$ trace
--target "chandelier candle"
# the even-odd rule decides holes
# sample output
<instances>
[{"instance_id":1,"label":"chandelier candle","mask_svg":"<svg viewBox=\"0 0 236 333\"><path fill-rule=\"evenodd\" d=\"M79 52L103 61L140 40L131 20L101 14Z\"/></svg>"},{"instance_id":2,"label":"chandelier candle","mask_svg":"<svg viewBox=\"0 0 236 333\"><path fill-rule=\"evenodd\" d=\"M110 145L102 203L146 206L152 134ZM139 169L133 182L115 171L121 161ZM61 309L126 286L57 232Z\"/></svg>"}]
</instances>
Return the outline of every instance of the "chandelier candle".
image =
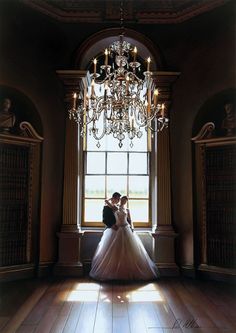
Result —
<instances>
[{"instance_id":1,"label":"chandelier candle","mask_svg":"<svg viewBox=\"0 0 236 333\"><path fill-rule=\"evenodd\" d=\"M73 95L73 108L76 109L76 103L77 95L75 92Z\"/></svg>"},{"instance_id":2,"label":"chandelier candle","mask_svg":"<svg viewBox=\"0 0 236 333\"><path fill-rule=\"evenodd\" d=\"M108 64L108 50L106 47L104 54L105 52L105 66L109 65Z\"/></svg>"},{"instance_id":3,"label":"chandelier candle","mask_svg":"<svg viewBox=\"0 0 236 333\"><path fill-rule=\"evenodd\" d=\"M154 106L156 107L157 106L157 102L158 94L159 94L158 89L155 89L154 92Z\"/></svg>"},{"instance_id":4,"label":"chandelier candle","mask_svg":"<svg viewBox=\"0 0 236 333\"><path fill-rule=\"evenodd\" d=\"M152 58L148 57L147 62L147 70L149 73L150 69L150 65L151 59Z\"/></svg>"},{"instance_id":5,"label":"chandelier candle","mask_svg":"<svg viewBox=\"0 0 236 333\"><path fill-rule=\"evenodd\" d=\"M97 59L95 58L93 62L94 64L94 75L96 75L96 71Z\"/></svg>"},{"instance_id":6,"label":"chandelier candle","mask_svg":"<svg viewBox=\"0 0 236 333\"><path fill-rule=\"evenodd\" d=\"M137 50L137 49L135 45L133 52L133 62L136 62Z\"/></svg>"},{"instance_id":7,"label":"chandelier candle","mask_svg":"<svg viewBox=\"0 0 236 333\"><path fill-rule=\"evenodd\" d=\"M163 103L161 109L161 115L163 119L165 115L165 106Z\"/></svg>"}]
</instances>

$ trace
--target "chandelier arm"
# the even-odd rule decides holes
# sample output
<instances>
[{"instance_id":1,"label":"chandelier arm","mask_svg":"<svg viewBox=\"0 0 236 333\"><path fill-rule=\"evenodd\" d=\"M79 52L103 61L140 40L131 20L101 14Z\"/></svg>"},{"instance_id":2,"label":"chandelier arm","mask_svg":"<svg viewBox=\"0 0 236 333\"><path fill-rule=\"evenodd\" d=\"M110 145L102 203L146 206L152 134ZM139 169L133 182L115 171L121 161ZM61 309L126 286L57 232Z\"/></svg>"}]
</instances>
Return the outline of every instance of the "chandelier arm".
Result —
<instances>
[{"instance_id":1,"label":"chandelier arm","mask_svg":"<svg viewBox=\"0 0 236 333\"><path fill-rule=\"evenodd\" d=\"M102 131L104 132L99 136L96 135L96 133L92 131L92 134L95 139L99 141L105 136L106 132Z\"/></svg>"},{"instance_id":2,"label":"chandelier arm","mask_svg":"<svg viewBox=\"0 0 236 333\"><path fill-rule=\"evenodd\" d=\"M147 124L147 129L151 130L152 132L156 133L160 131L159 127L158 127L156 124L154 129L151 125ZM157 121L155 123L159 121L157 119Z\"/></svg>"},{"instance_id":3,"label":"chandelier arm","mask_svg":"<svg viewBox=\"0 0 236 333\"><path fill-rule=\"evenodd\" d=\"M137 112L135 112L134 111L134 115L135 121L139 128L141 127L145 127L147 125L146 116L145 118L145 122L141 122L139 121ZM137 104L139 108L143 114L145 113L144 110L145 106L141 100L136 100L135 102L136 106ZM136 108L134 104L134 109L135 111L137 110L137 106ZM140 112L139 110L138 114Z\"/></svg>"},{"instance_id":4,"label":"chandelier arm","mask_svg":"<svg viewBox=\"0 0 236 333\"><path fill-rule=\"evenodd\" d=\"M84 116L82 119L83 124L87 125L91 123L94 119L94 109L92 107L92 115L90 118L89 111L88 113L86 109L83 111L86 113L85 120L84 122Z\"/></svg>"},{"instance_id":5,"label":"chandelier arm","mask_svg":"<svg viewBox=\"0 0 236 333\"><path fill-rule=\"evenodd\" d=\"M103 116L104 120L103 125L103 131L101 135L99 137L96 133L96 127L93 127L91 131L94 138L99 141L100 140L105 136L106 132L106 120L105 113L103 110Z\"/></svg>"},{"instance_id":6,"label":"chandelier arm","mask_svg":"<svg viewBox=\"0 0 236 333\"><path fill-rule=\"evenodd\" d=\"M150 122L147 126L149 130L150 129L153 132L158 132L163 130L163 129L168 127L168 119L164 117L165 118L159 118L155 120L157 121L154 121L155 127L154 129L150 124L149 126Z\"/></svg>"}]
</instances>

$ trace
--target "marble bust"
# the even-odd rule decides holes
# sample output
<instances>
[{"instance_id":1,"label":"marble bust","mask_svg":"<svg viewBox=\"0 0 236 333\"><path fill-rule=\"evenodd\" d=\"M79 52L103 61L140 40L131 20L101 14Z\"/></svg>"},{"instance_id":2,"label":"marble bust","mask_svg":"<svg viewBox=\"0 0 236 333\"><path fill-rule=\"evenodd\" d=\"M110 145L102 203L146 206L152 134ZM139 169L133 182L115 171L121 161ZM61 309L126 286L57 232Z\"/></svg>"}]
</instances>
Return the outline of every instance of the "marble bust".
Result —
<instances>
[{"instance_id":1,"label":"marble bust","mask_svg":"<svg viewBox=\"0 0 236 333\"><path fill-rule=\"evenodd\" d=\"M0 131L3 132L8 132L14 127L16 119L15 114L10 111L11 105L11 100L8 98L4 98L1 104L0 117Z\"/></svg>"},{"instance_id":2,"label":"marble bust","mask_svg":"<svg viewBox=\"0 0 236 333\"><path fill-rule=\"evenodd\" d=\"M228 103L224 105L224 108L226 116L223 120L222 123L222 130L223 128L226 132L226 136L231 136L235 134L236 124L236 117L233 105L232 103Z\"/></svg>"}]
</instances>

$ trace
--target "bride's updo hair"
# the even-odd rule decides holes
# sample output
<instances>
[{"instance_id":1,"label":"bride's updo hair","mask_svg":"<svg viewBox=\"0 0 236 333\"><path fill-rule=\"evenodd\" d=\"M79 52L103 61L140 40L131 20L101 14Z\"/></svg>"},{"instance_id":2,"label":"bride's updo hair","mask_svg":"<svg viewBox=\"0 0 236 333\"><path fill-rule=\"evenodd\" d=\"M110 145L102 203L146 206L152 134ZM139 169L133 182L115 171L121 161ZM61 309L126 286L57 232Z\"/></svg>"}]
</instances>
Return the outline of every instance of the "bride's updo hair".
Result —
<instances>
[{"instance_id":1,"label":"bride's updo hair","mask_svg":"<svg viewBox=\"0 0 236 333\"><path fill-rule=\"evenodd\" d=\"M120 200L121 200L121 205L124 200L125 200L125 201L124 205L128 200L128 197L126 196L122 196Z\"/></svg>"}]
</instances>

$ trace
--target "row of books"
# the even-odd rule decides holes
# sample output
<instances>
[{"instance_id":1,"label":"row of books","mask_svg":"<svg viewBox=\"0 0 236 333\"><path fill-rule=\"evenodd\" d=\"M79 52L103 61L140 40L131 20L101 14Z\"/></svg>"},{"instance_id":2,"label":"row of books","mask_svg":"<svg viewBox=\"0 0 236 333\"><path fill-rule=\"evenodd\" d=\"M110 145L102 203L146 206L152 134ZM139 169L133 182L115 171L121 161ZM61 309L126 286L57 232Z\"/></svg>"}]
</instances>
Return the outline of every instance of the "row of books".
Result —
<instances>
[{"instance_id":1,"label":"row of books","mask_svg":"<svg viewBox=\"0 0 236 333\"><path fill-rule=\"evenodd\" d=\"M17 189L17 187L14 191L12 190L5 190L0 187L1 188L0 195L0 200L1 204L3 201L23 201L27 200L28 196L28 187L22 187ZM17 205L17 202L16 203Z\"/></svg>"},{"instance_id":2,"label":"row of books","mask_svg":"<svg viewBox=\"0 0 236 333\"><path fill-rule=\"evenodd\" d=\"M208 169L215 170L220 170L235 169L236 167L236 150L235 145L227 145L229 146L210 147L206 148L205 162L206 170L210 170Z\"/></svg>"},{"instance_id":3,"label":"row of books","mask_svg":"<svg viewBox=\"0 0 236 333\"><path fill-rule=\"evenodd\" d=\"M236 259L235 255L236 251L236 239L228 239L212 238L208 238L207 241L207 261L209 265L213 265L223 267L232 268L236 268Z\"/></svg>"},{"instance_id":4,"label":"row of books","mask_svg":"<svg viewBox=\"0 0 236 333\"><path fill-rule=\"evenodd\" d=\"M27 241L26 237L21 238L23 239L11 239L11 240L4 238L6 239L0 239L1 243L0 248L0 266L4 266L22 264L27 262L27 258L26 254L27 250Z\"/></svg>"},{"instance_id":5,"label":"row of books","mask_svg":"<svg viewBox=\"0 0 236 333\"><path fill-rule=\"evenodd\" d=\"M8 145L2 145L0 148L0 164L2 169L4 170L5 168L12 169L26 169L28 168L29 158L29 148L27 147Z\"/></svg>"}]
</instances>

